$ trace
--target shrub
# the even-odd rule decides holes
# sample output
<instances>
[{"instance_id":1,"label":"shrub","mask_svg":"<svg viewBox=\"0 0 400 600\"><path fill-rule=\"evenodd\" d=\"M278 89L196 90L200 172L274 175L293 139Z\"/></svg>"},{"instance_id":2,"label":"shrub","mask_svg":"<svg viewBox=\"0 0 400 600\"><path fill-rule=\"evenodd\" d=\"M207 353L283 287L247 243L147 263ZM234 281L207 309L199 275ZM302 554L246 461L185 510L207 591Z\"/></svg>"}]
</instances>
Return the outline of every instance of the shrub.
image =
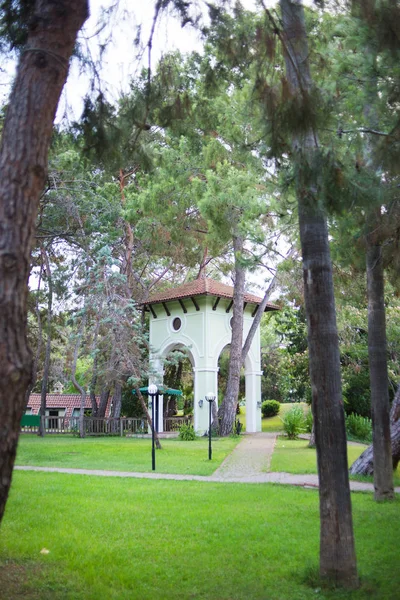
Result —
<instances>
[{"instance_id":1,"label":"shrub","mask_svg":"<svg viewBox=\"0 0 400 600\"><path fill-rule=\"evenodd\" d=\"M278 414L280 410L280 404L278 401L274 400L267 400L262 403L261 409L262 411L262 416L265 418L272 417L278 415Z\"/></svg>"},{"instance_id":2,"label":"shrub","mask_svg":"<svg viewBox=\"0 0 400 600\"><path fill-rule=\"evenodd\" d=\"M297 439L300 433L304 432L305 428L304 417L302 407L298 405L294 405L287 411L282 419L283 425L283 429L285 433L289 439Z\"/></svg>"},{"instance_id":3,"label":"shrub","mask_svg":"<svg viewBox=\"0 0 400 600\"><path fill-rule=\"evenodd\" d=\"M370 386L369 373L368 369L364 368L359 372L354 372L354 370L349 367L343 369L343 388L344 408L346 415L355 414L364 417L371 418L371 405Z\"/></svg>"},{"instance_id":4,"label":"shrub","mask_svg":"<svg viewBox=\"0 0 400 600\"><path fill-rule=\"evenodd\" d=\"M312 432L313 422L313 416L311 408L309 408L309 409L305 415L304 416L304 422L305 430L307 433L311 433Z\"/></svg>"},{"instance_id":5,"label":"shrub","mask_svg":"<svg viewBox=\"0 0 400 600\"><path fill-rule=\"evenodd\" d=\"M348 436L359 441L366 442L372 442L372 423L371 419L355 414L351 414L346 417L346 431Z\"/></svg>"},{"instance_id":6,"label":"shrub","mask_svg":"<svg viewBox=\"0 0 400 600\"><path fill-rule=\"evenodd\" d=\"M233 429L233 436L239 436L241 433L243 425L239 419L235 419L235 421Z\"/></svg>"},{"instance_id":7,"label":"shrub","mask_svg":"<svg viewBox=\"0 0 400 600\"><path fill-rule=\"evenodd\" d=\"M192 441L196 439L196 433L192 424L184 424L180 426L179 431L179 438L184 441Z\"/></svg>"}]
</instances>

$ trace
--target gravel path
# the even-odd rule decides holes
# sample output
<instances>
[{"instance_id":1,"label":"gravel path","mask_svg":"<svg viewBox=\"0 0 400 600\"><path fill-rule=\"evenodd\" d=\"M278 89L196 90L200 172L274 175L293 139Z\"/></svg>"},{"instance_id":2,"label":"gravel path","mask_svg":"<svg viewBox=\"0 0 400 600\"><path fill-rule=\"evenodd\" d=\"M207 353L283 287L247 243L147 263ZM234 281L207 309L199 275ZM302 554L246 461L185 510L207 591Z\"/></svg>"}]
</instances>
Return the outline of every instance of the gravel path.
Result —
<instances>
[{"instance_id":1,"label":"gravel path","mask_svg":"<svg viewBox=\"0 0 400 600\"><path fill-rule=\"evenodd\" d=\"M257 433L249 435L245 435L230 455L229 454L219 468L213 473L212 478L218 480L244 480L249 481L253 479L257 479L268 471L277 436L279 434L273 433Z\"/></svg>"},{"instance_id":2,"label":"gravel path","mask_svg":"<svg viewBox=\"0 0 400 600\"><path fill-rule=\"evenodd\" d=\"M243 438L233 451L224 461L218 469L210 476L205 476L170 474L165 474L154 472L141 473L137 472L112 471L66 468L25 466L16 466L14 470L51 472L95 476L153 479L223 483L274 483L294 485L309 488L318 488L318 476L312 474L302 475L274 472L267 472L278 433L257 433L243 436ZM373 492L373 483L350 481L350 487L352 491L366 491ZM400 486L394 489L400 495Z\"/></svg>"}]
</instances>

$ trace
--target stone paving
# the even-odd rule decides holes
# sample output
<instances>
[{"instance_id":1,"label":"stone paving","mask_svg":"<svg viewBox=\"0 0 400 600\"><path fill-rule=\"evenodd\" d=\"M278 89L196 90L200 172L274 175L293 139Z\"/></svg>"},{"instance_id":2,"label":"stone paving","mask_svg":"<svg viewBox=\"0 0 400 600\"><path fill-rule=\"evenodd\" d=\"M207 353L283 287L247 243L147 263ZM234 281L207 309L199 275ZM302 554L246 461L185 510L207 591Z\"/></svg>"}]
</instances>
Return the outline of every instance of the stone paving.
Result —
<instances>
[{"instance_id":1,"label":"stone paving","mask_svg":"<svg viewBox=\"0 0 400 600\"><path fill-rule=\"evenodd\" d=\"M235 449L226 458L219 468L213 473L212 478L216 480L247 480L245 481L255 480L267 474L269 467L277 436L277 433L257 433L245 435Z\"/></svg>"},{"instance_id":2,"label":"stone paving","mask_svg":"<svg viewBox=\"0 0 400 600\"><path fill-rule=\"evenodd\" d=\"M274 483L295 485L307 488L318 488L318 476L313 474L301 475L268 471L277 435L276 433L259 433L244 435L242 440L214 473L210 476L167 474L152 472L147 473L101 470L48 467L22 466L16 466L14 470L52 472L97 476L168 480L234 483ZM366 491L373 492L373 483L350 481L350 487L352 491ZM396 493L400 493L400 487L395 488Z\"/></svg>"}]
</instances>

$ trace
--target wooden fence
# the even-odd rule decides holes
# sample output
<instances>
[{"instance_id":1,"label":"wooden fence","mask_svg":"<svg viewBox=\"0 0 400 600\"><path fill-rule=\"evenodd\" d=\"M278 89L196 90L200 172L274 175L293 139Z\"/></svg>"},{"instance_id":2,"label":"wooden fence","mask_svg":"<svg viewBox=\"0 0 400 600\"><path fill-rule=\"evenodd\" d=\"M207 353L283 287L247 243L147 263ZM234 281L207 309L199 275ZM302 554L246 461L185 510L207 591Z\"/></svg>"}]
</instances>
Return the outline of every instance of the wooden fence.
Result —
<instances>
[{"instance_id":1,"label":"wooden fence","mask_svg":"<svg viewBox=\"0 0 400 600\"><path fill-rule=\"evenodd\" d=\"M85 435L89 436L120 435L118 436L135 435L144 435L150 433L146 419L128 418L107 418L83 417ZM46 434L75 434L79 435L80 427L80 421L79 417L60 417L46 416L41 418L44 425L44 430ZM191 424L191 417L169 417L164 419L164 432L171 432L178 431L182 424ZM21 433L39 433L39 425L21 425Z\"/></svg>"},{"instance_id":2,"label":"wooden fence","mask_svg":"<svg viewBox=\"0 0 400 600\"><path fill-rule=\"evenodd\" d=\"M179 431L179 428L183 425L188 425L192 423L192 418L187 416L182 416L184 417L170 417L164 418L164 432L170 432Z\"/></svg>"}]
</instances>

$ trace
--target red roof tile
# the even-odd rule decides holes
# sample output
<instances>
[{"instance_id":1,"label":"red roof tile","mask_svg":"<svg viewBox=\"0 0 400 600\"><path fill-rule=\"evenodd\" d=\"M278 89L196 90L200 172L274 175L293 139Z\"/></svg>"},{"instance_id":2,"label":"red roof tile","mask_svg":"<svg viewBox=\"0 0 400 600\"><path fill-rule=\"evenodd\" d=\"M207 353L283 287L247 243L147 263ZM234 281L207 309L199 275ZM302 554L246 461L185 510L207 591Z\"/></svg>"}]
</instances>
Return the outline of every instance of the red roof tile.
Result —
<instances>
[{"instance_id":1,"label":"red roof tile","mask_svg":"<svg viewBox=\"0 0 400 600\"><path fill-rule=\"evenodd\" d=\"M66 409L66 412L65 416L72 416L72 412L74 408L80 408L81 397L80 394L47 394L46 399L46 409L53 408ZM31 394L28 403L27 407L32 409L32 414L38 414L41 402L41 394ZM92 409L89 395L86 395L85 408ZM112 400L110 396L107 406L106 415L108 417ZM95 396L98 403L99 403L99 397Z\"/></svg>"},{"instance_id":2,"label":"red roof tile","mask_svg":"<svg viewBox=\"0 0 400 600\"><path fill-rule=\"evenodd\" d=\"M233 287L206 277L205 279L198 279L192 282L186 283L182 285L152 294L146 302L146 304L153 304L195 296L207 295L233 299ZM245 292L244 299L245 303L260 304L263 298ZM267 303L266 310L279 310L279 307L271 303Z\"/></svg>"}]
</instances>

